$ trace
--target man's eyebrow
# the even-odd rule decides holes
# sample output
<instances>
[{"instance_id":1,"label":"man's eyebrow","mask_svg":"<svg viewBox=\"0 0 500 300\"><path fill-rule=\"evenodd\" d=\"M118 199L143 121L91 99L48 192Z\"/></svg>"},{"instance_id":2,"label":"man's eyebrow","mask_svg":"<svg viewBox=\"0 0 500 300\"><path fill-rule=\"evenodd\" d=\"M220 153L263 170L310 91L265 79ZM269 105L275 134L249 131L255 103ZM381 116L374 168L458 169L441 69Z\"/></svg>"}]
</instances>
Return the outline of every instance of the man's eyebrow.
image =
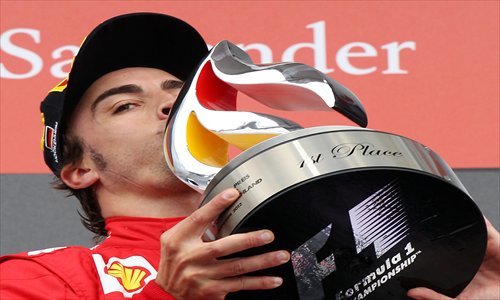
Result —
<instances>
[{"instance_id":1,"label":"man's eyebrow","mask_svg":"<svg viewBox=\"0 0 500 300\"><path fill-rule=\"evenodd\" d=\"M95 113L96 107L97 109L98 104L108 97L119 94L136 93L140 93L144 91L140 86L133 84L128 84L121 86L112 88L100 94L91 105L91 111ZM161 87L164 90L168 90L181 88L185 82L177 80L168 79L162 82Z\"/></svg>"},{"instance_id":2,"label":"man's eyebrow","mask_svg":"<svg viewBox=\"0 0 500 300\"><path fill-rule=\"evenodd\" d=\"M100 94L91 105L91 112L95 112L97 105L102 102L102 101L108 97L119 94L135 93L139 93L143 92L143 90L140 86L133 84L128 84L121 86L112 88Z\"/></svg>"},{"instance_id":3,"label":"man's eyebrow","mask_svg":"<svg viewBox=\"0 0 500 300\"><path fill-rule=\"evenodd\" d=\"M178 80L168 79L164 81L163 81L161 85L161 88L164 90L177 89L182 87L184 83L185 82Z\"/></svg>"}]
</instances>

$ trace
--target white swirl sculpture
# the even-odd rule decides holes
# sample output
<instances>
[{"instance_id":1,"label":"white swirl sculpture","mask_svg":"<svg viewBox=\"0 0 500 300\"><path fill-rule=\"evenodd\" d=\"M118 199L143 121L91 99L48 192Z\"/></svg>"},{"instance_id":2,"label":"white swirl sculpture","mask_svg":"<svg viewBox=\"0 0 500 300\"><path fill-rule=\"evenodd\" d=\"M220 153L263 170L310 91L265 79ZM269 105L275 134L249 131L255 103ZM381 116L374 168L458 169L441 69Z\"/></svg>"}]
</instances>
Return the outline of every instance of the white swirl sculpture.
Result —
<instances>
[{"instance_id":1,"label":"white swirl sculpture","mask_svg":"<svg viewBox=\"0 0 500 300\"><path fill-rule=\"evenodd\" d=\"M227 149L229 144L244 150L272 137L301 129L300 125L284 118L260 113L236 111L236 98L238 91L243 93L271 108L292 111L315 110L329 110L334 109L362 127L367 126L367 116L361 103L352 92L323 73L309 66L298 63L281 63L261 65L255 65L244 51L228 41L222 41L215 46L201 63L191 79L185 83L171 111L167 124L164 141L164 151L168 166L178 178L199 192L204 191L211 180L228 161Z\"/></svg>"}]
</instances>

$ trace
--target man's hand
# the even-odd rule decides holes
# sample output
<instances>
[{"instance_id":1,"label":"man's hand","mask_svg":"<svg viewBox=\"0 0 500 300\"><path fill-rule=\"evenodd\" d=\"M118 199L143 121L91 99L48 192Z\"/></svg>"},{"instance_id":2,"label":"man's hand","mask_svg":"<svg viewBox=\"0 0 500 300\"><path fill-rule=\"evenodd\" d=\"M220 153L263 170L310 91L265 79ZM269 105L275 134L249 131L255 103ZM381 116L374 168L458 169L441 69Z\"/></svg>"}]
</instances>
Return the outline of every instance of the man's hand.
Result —
<instances>
[{"instance_id":1,"label":"man's hand","mask_svg":"<svg viewBox=\"0 0 500 300\"><path fill-rule=\"evenodd\" d=\"M218 259L219 258L251 248L257 247L273 242L274 234L268 230L264 230L232 235L214 241L206 242L201 239L205 231L221 212L232 204L239 196L237 189L228 189L214 198L171 229L161 235L161 256L156 283L178 300L212 299L210 300L224 299L228 293L241 290L270 289L277 287L282 284L282 279L268 276L247 276L243 274L280 265L287 262L291 256L285 251L277 251L244 258Z\"/></svg>"},{"instance_id":2,"label":"man's hand","mask_svg":"<svg viewBox=\"0 0 500 300\"><path fill-rule=\"evenodd\" d=\"M496 300L500 299L500 234L487 219L486 221L488 235L487 242L487 247L484 259L478 272L473 279L460 295L457 296L456 299L466 300ZM415 288L408 291L408 296L418 300L450 300L453 299L426 288Z\"/></svg>"}]
</instances>

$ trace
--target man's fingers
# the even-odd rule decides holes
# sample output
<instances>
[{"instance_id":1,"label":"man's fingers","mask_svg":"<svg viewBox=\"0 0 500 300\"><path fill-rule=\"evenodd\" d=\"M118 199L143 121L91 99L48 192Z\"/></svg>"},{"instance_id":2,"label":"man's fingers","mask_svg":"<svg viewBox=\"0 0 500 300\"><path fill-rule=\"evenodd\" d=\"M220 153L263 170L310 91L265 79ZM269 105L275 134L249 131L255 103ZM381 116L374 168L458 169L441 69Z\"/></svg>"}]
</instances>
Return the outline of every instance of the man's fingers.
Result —
<instances>
[{"instance_id":1,"label":"man's fingers","mask_svg":"<svg viewBox=\"0 0 500 300\"><path fill-rule=\"evenodd\" d=\"M221 213L238 199L240 195L238 190L231 188L224 191L216 196L202 207L196 210L178 225L182 225L179 228L178 233L182 234L184 233L193 235L193 233L200 236L204 233L209 224L216 219L219 214Z\"/></svg>"},{"instance_id":2,"label":"man's fingers","mask_svg":"<svg viewBox=\"0 0 500 300\"><path fill-rule=\"evenodd\" d=\"M270 243L274 240L274 236L272 232L268 230L260 230L252 232L245 233L235 234L213 241L206 243L204 249L200 249L203 251L202 255L208 259L212 259L222 257L245 250L265 245Z\"/></svg>"},{"instance_id":3,"label":"man's fingers","mask_svg":"<svg viewBox=\"0 0 500 300\"><path fill-rule=\"evenodd\" d=\"M416 300L454 300L451 298L436 292L430 289L426 288L418 287L420 288L415 288L408 291L407 295L409 295L407 296Z\"/></svg>"},{"instance_id":4,"label":"man's fingers","mask_svg":"<svg viewBox=\"0 0 500 300\"><path fill-rule=\"evenodd\" d=\"M260 270L262 270L281 265L289 261L291 255L286 251L276 251L267 253L248 257L231 259L221 260L219 265L213 269L211 276L215 279L219 279L237 276Z\"/></svg>"},{"instance_id":5,"label":"man's fingers","mask_svg":"<svg viewBox=\"0 0 500 300\"><path fill-rule=\"evenodd\" d=\"M487 218L485 216L485 220L487 231L487 246L485 255L485 259L483 262L483 266L485 266L485 262L490 261L488 260L500 261L500 253L499 249L500 245L500 234Z\"/></svg>"},{"instance_id":6,"label":"man's fingers","mask_svg":"<svg viewBox=\"0 0 500 300\"><path fill-rule=\"evenodd\" d=\"M234 292L242 290L261 290L272 289L278 287L282 284L283 280L279 277L265 276L255 276L257 277L249 276L240 276L238 277L234 277L226 279L223 281L227 292Z\"/></svg>"},{"instance_id":7,"label":"man's fingers","mask_svg":"<svg viewBox=\"0 0 500 300\"><path fill-rule=\"evenodd\" d=\"M500 234L488 219L485 216L485 220L488 236L488 240L498 240L500 235Z\"/></svg>"}]
</instances>

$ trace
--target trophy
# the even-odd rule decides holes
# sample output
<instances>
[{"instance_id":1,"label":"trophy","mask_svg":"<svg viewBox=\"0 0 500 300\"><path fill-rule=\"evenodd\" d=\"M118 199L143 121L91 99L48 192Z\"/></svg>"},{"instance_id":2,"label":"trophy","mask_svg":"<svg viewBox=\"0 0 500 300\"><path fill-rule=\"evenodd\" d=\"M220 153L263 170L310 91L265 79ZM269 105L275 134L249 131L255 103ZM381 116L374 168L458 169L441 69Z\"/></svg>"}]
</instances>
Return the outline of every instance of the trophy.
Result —
<instances>
[{"instance_id":1,"label":"trophy","mask_svg":"<svg viewBox=\"0 0 500 300\"><path fill-rule=\"evenodd\" d=\"M203 194L202 206L226 188L235 187L242 195L234 204L221 214L206 234L207 239L217 239L233 234L267 228L275 233L275 241L269 245L241 252L237 257L284 249L291 253L291 260L287 264L254 273L283 277L283 285L273 290L243 291L227 295L229 299L284 299L289 300L340 299L407 299L407 289L421 286L428 287L451 297L458 295L472 279L481 264L486 247L486 228L482 214L451 168L431 149L411 139L395 134L367 129L367 116L361 103L351 91L312 67L300 63L254 64L244 51L227 41L222 41L213 48L181 91L171 111L165 133L164 146L166 160L173 173L186 184ZM360 126L324 126L303 128L291 120L263 113L236 111L236 98L238 91L271 108L289 111L320 110L335 110ZM228 146L238 147L242 152L232 159L228 159Z\"/></svg>"}]
</instances>

